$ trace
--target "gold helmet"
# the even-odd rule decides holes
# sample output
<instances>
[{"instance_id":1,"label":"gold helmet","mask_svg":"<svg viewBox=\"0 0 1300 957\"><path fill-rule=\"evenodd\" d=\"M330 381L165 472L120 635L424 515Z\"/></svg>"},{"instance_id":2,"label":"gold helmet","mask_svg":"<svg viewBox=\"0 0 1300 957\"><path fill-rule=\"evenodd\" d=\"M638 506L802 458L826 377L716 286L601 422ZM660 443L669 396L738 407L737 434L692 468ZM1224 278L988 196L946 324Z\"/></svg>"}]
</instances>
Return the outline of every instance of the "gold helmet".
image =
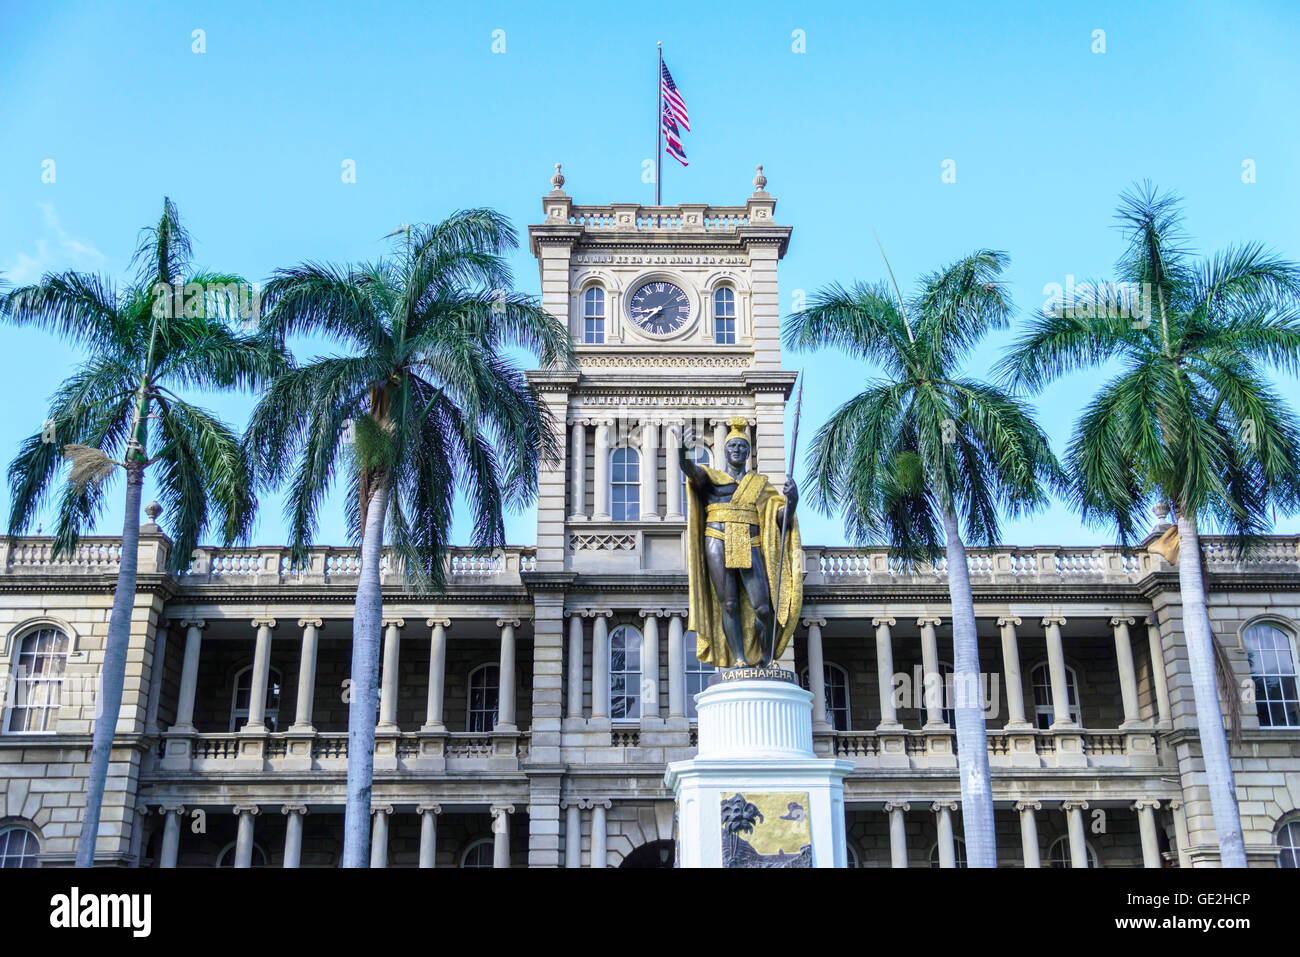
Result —
<instances>
[{"instance_id":1,"label":"gold helmet","mask_svg":"<svg viewBox=\"0 0 1300 957\"><path fill-rule=\"evenodd\" d=\"M748 443L750 441L747 432L748 422L746 418L742 417L733 417L728 420L728 424L731 428L726 437L727 442L735 438L740 438L744 440Z\"/></svg>"}]
</instances>

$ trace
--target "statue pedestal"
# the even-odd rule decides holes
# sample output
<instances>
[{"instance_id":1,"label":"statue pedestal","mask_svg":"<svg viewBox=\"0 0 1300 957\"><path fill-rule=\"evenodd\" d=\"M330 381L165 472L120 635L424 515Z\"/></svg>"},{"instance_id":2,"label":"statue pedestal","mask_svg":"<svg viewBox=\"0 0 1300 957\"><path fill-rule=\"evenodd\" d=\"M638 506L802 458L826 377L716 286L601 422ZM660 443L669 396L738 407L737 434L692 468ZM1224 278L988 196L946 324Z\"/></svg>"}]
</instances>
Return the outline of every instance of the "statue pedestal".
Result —
<instances>
[{"instance_id":1,"label":"statue pedestal","mask_svg":"<svg viewBox=\"0 0 1300 957\"><path fill-rule=\"evenodd\" d=\"M812 693L787 680L741 680L714 683L697 696L699 750L696 758L669 764L664 778L675 793L677 811L678 867L846 867L843 777L854 767L851 761L818 759L813 752Z\"/></svg>"}]
</instances>

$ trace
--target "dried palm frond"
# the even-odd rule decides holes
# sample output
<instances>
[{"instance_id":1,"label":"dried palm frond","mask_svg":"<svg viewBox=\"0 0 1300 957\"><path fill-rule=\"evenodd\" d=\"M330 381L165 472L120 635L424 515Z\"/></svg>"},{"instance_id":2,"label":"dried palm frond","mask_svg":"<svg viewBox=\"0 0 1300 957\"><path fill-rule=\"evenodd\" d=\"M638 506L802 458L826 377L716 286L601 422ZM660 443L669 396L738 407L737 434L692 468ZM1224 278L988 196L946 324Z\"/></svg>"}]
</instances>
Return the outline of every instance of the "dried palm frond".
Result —
<instances>
[{"instance_id":1,"label":"dried palm frond","mask_svg":"<svg viewBox=\"0 0 1300 957\"><path fill-rule=\"evenodd\" d=\"M102 451L94 447L72 444L68 444L62 448L63 455L73 464L67 480L79 494L92 485L98 486L110 476L118 463Z\"/></svg>"}]
</instances>

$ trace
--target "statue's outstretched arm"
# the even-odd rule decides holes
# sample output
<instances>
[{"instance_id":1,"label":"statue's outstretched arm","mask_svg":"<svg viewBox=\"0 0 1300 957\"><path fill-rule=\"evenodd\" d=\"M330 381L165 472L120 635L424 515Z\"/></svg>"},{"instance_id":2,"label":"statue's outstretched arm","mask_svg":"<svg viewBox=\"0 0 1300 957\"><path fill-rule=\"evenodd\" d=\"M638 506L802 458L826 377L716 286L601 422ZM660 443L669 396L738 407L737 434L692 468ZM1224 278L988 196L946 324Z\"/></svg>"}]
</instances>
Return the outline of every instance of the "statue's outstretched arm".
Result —
<instances>
[{"instance_id":1,"label":"statue's outstretched arm","mask_svg":"<svg viewBox=\"0 0 1300 957\"><path fill-rule=\"evenodd\" d=\"M683 432L682 443L678 450L679 462L683 473L689 485L698 491L703 491L707 489L708 483L707 477L701 469L687 457L688 448L686 443L694 439L694 433L691 429Z\"/></svg>"}]
</instances>

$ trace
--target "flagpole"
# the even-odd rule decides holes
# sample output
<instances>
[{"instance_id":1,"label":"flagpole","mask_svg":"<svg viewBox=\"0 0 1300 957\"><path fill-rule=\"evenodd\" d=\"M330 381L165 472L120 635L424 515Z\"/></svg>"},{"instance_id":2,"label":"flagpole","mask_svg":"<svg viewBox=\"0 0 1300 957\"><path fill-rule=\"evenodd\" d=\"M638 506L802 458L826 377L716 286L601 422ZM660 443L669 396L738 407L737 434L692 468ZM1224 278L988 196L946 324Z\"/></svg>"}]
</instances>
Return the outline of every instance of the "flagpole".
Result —
<instances>
[{"instance_id":1,"label":"flagpole","mask_svg":"<svg viewBox=\"0 0 1300 957\"><path fill-rule=\"evenodd\" d=\"M662 74L663 67L662 54L662 44L661 40L658 44L658 61L656 81L657 99L656 125L657 135L656 158L656 206L661 205L661 169L663 118L662 101L663 85Z\"/></svg>"}]
</instances>

